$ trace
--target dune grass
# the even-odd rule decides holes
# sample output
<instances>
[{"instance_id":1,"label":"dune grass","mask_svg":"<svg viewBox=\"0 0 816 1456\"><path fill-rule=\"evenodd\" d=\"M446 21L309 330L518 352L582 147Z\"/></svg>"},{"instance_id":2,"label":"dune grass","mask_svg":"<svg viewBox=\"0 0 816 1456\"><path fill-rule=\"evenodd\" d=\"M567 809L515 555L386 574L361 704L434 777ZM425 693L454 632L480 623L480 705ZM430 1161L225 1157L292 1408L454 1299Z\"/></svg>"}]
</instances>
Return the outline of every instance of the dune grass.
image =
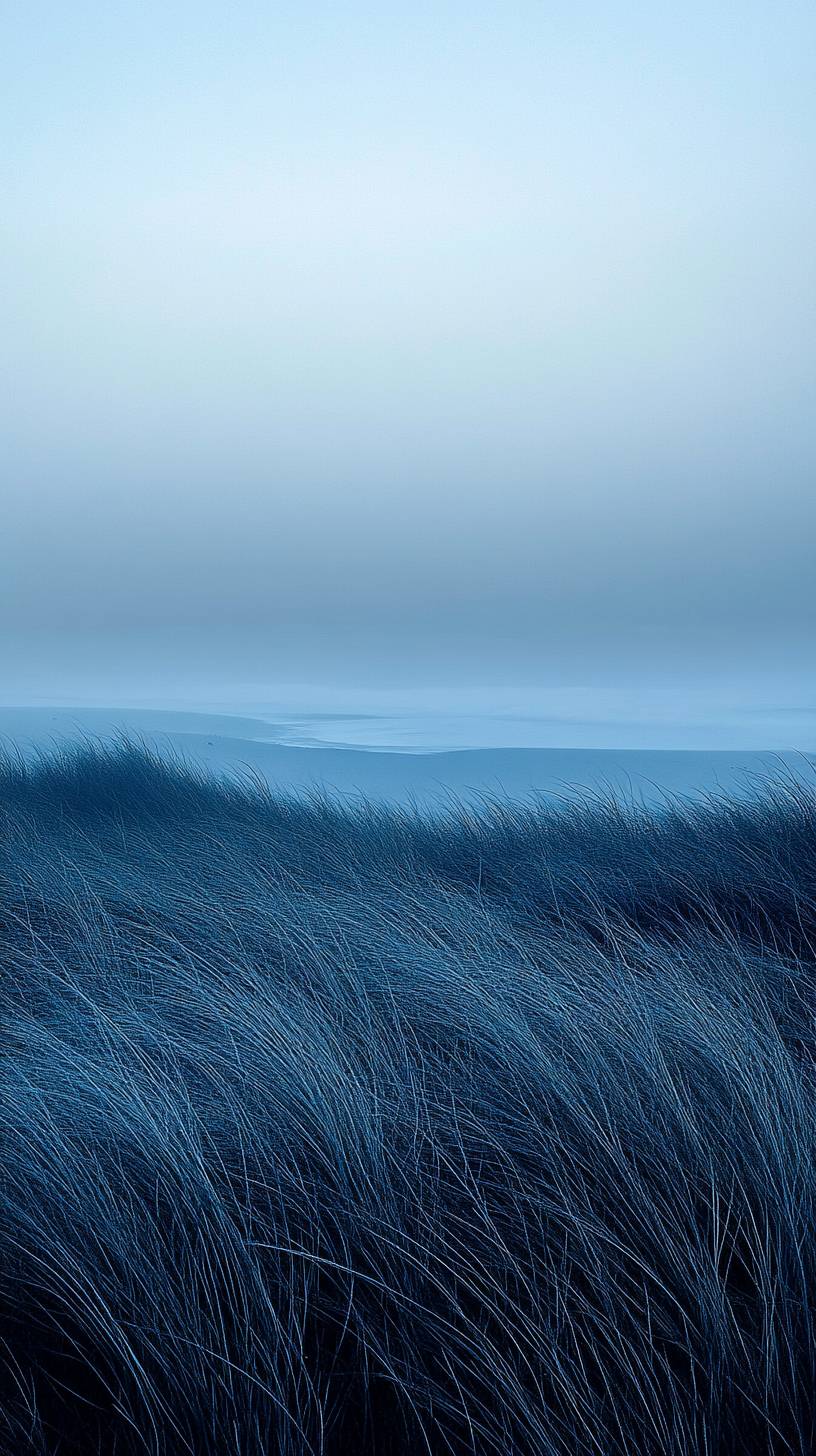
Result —
<instances>
[{"instance_id":1,"label":"dune grass","mask_svg":"<svg viewBox=\"0 0 816 1456\"><path fill-rule=\"evenodd\" d=\"M816 1241L814 1012L816 796L792 780L767 783L758 801L675 807L655 815L599 803L559 809L499 804L427 818L381 808L275 798L259 784L220 785L132 746L61 751L32 765L8 759L0 770L0 1368L0 1450L5 1453L229 1453L535 1456L811 1452L814 1448Z\"/></svg>"}]
</instances>

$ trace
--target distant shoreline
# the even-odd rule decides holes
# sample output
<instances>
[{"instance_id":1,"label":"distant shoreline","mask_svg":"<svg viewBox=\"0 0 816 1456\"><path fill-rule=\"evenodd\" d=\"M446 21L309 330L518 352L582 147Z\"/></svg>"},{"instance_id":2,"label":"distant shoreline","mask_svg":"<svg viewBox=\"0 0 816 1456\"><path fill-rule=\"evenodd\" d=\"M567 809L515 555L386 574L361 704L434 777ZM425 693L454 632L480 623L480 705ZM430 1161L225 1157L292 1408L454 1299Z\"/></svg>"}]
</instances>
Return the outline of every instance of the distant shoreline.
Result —
<instances>
[{"instance_id":1,"label":"distant shoreline","mask_svg":"<svg viewBox=\"0 0 816 1456\"><path fill-rule=\"evenodd\" d=\"M725 793L745 798L754 792L757 779L784 772L801 778L810 775L815 755L790 751L720 748L470 747L412 750L320 742L294 742L274 736L276 725L258 718L185 712L28 708L0 708L0 746L26 754L46 752L60 743L90 740L142 739L163 756L185 759L218 775L259 774L276 788L294 792L318 790L394 803L441 804L452 797L471 802L487 797L572 799L599 795L621 801L654 805L673 798Z\"/></svg>"}]
</instances>

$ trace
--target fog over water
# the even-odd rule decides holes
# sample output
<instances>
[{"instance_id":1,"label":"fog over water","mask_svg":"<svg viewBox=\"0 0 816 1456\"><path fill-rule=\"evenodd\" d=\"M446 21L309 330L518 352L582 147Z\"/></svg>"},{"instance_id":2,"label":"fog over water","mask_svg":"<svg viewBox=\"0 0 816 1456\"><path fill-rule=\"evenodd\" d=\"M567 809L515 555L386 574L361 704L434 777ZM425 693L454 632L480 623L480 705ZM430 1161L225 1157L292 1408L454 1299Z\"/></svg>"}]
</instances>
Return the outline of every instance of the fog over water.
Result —
<instances>
[{"instance_id":1,"label":"fog over water","mask_svg":"<svg viewBox=\"0 0 816 1456\"><path fill-rule=\"evenodd\" d=\"M292 741L415 749L505 746L814 748L816 259L816 10L804 3L642 3L369 5L164 2L130 7L45 3L5 17L2 68L3 179L0 437L0 701L6 704L191 708L290 722Z\"/></svg>"}]
</instances>

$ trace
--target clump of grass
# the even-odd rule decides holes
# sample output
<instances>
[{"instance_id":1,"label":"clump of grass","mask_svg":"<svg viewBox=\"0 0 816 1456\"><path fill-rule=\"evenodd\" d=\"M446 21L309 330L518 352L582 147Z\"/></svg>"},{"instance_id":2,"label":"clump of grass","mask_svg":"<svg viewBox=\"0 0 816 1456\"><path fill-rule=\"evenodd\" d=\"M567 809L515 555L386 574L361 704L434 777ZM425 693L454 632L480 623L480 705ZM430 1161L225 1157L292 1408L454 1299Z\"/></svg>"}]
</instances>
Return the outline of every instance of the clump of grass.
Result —
<instances>
[{"instance_id":1,"label":"clump of grass","mask_svg":"<svg viewBox=\"0 0 816 1456\"><path fill-rule=\"evenodd\" d=\"M755 802L676 806L655 814L598 804L559 809L497 804L435 816L274 796L258 784L219 784L128 744L57 752L33 765L7 760L0 771L0 1398L3 1453L231 1453L524 1456L812 1452L816 1379L816 1241L814 1027L816 797L794 781L768 783Z\"/></svg>"}]
</instances>

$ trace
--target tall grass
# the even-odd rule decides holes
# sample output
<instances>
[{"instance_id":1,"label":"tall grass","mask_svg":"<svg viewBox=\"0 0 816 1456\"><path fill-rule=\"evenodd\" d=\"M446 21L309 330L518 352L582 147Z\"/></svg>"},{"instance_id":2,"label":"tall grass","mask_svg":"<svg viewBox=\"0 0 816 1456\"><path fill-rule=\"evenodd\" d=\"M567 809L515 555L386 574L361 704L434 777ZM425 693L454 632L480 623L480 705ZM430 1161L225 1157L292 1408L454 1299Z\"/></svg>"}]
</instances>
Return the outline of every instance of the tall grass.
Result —
<instances>
[{"instance_id":1,"label":"tall grass","mask_svg":"<svg viewBox=\"0 0 816 1456\"><path fill-rule=\"evenodd\" d=\"M2 1453L229 1453L535 1456L811 1452L814 1448L816 1242L814 1013L816 797L794 781L768 783L756 802L674 807L655 815L601 803L561 809L497 804L435 816L274 797L261 784L219 785L125 745L56 753L34 765L8 760L0 771L0 1341Z\"/></svg>"}]
</instances>

